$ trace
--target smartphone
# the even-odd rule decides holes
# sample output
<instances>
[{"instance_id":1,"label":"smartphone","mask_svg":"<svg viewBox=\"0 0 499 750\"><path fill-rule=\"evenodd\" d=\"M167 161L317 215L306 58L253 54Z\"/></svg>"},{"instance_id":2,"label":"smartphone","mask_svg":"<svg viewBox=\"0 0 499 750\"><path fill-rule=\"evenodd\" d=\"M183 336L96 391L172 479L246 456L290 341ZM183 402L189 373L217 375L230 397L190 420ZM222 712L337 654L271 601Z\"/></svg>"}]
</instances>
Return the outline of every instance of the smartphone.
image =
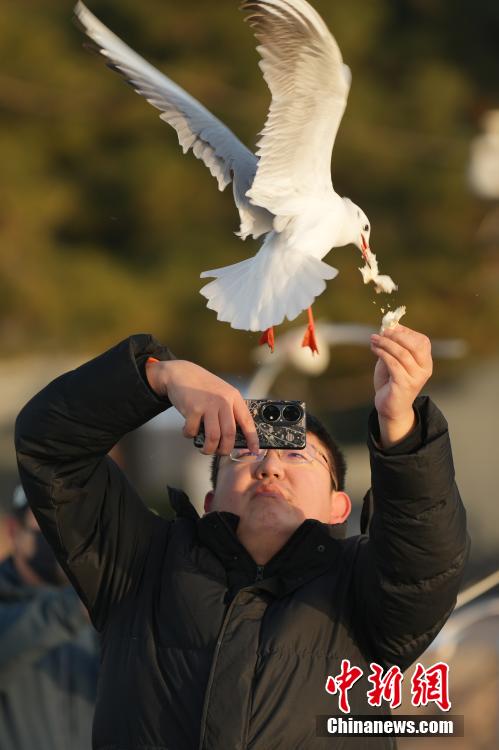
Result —
<instances>
[{"instance_id":1,"label":"smartphone","mask_svg":"<svg viewBox=\"0 0 499 750\"><path fill-rule=\"evenodd\" d=\"M306 406L304 401L279 401L264 399L246 399L246 403L253 418L259 439L260 448L292 448L303 449L306 445ZM247 447L246 438L238 426L236 433L234 448L242 448ZM204 426L201 422L199 433L194 439L194 445L199 448L204 447Z\"/></svg>"}]
</instances>

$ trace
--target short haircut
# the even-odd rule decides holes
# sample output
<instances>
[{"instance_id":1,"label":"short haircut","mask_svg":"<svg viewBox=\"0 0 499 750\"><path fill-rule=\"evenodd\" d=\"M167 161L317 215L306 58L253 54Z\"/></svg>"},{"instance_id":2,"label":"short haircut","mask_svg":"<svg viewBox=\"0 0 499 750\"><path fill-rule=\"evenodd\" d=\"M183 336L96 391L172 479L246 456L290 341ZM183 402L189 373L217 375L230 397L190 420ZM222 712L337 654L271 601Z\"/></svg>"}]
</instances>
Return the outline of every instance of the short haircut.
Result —
<instances>
[{"instance_id":1,"label":"short haircut","mask_svg":"<svg viewBox=\"0 0 499 750\"><path fill-rule=\"evenodd\" d=\"M332 468L337 490L344 490L346 474L346 461L343 453L327 429L319 419L311 413L307 412L306 417L306 431L315 435L327 450L328 455ZM217 478L220 464L221 455L213 455L211 463L210 477L213 491L216 487Z\"/></svg>"}]
</instances>

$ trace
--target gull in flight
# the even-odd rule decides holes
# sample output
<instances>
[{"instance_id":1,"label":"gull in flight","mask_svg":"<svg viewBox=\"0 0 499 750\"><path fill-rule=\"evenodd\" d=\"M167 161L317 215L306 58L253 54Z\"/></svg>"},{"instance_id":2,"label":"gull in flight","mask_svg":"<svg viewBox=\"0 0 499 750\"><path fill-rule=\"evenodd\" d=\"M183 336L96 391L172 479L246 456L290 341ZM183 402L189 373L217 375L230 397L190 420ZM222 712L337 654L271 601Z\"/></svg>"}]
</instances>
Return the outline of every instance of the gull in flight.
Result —
<instances>
[{"instance_id":1,"label":"gull in flight","mask_svg":"<svg viewBox=\"0 0 499 750\"><path fill-rule=\"evenodd\" d=\"M241 7L258 41L259 64L272 96L269 112L255 154L199 102L128 47L79 1L75 8L75 18L111 67L121 73L138 93L161 112L160 118L175 128L184 154L190 149L208 167L222 191L232 180L235 204L240 215L240 239L265 237L256 255L241 262L201 273L201 277L214 278L200 290L219 319L238 329L263 332L260 341L274 347L274 327L308 309L308 326L302 345L318 352L311 305L338 271L322 260L333 248L353 244L360 249L366 265L360 269L365 283L374 282L377 292L391 292L397 288L389 276L380 276L376 259L369 246L370 223L364 211L346 197L336 194L331 180L331 159L335 138L346 106L351 80L350 70L343 62L340 49L320 15L304 0L246 0Z\"/></svg>"}]
</instances>

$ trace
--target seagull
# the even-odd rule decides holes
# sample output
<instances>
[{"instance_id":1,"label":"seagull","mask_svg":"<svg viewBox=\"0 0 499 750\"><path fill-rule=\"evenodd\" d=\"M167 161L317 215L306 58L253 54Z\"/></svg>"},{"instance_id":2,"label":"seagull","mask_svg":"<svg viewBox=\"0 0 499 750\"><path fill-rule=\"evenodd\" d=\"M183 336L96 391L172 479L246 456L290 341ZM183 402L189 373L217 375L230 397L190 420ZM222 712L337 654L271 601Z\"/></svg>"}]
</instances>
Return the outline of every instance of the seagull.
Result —
<instances>
[{"instance_id":1,"label":"seagull","mask_svg":"<svg viewBox=\"0 0 499 750\"><path fill-rule=\"evenodd\" d=\"M274 328L286 319L293 320L303 311L308 309L308 326L301 345L317 352L312 303L339 271L322 260L334 248L352 244L360 250L366 265L360 269L365 283L373 282L377 292L392 293L397 287L389 276L380 276L375 254L370 251L370 223L364 211L347 197L342 197L332 188L331 159L336 136L346 105L351 83L351 70L344 64L339 47L319 13L305 0L245 0L241 6L258 42L259 65L273 98L254 154L227 127L194 98L131 49L94 16L80 0L75 7L75 18L109 66L121 74L141 96L161 111L160 118L175 128L184 154L191 149L216 178L221 192L232 182L234 199L240 218L239 238L264 238L256 255L237 263L201 273L201 278L214 278L199 291L208 299L207 308L216 311L218 320L229 323L235 329L263 332L259 342L274 350Z\"/></svg>"}]
</instances>

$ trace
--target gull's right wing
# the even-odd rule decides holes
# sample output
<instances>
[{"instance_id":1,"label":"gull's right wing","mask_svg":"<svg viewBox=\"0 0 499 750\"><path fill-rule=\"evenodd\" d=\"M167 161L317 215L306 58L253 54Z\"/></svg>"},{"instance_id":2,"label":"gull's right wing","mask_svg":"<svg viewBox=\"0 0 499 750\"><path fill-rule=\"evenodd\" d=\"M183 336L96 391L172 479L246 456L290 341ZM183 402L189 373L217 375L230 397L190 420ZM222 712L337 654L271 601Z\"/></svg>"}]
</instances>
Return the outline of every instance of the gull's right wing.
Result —
<instances>
[{"instance_id":1,"label":"gull's right wing","mask_svg":"<svg viewBox=\"0 0 499 750\"><path fill-rule=\"evenodd\" d=\"M259 162L255 179L248 195L254 203L266 208L280 218L301 213L309 200L316 200L332 190L331 171L331 158L336 135L345 109L351 82L350 70L343 62L339 47L320 15L304 0L243 0L242 9L250 14L246 17L259 43L257 50L261 57L260 68L272 94L272 99L266 123L258 143Z\"/></svg>"}]
</instances>

